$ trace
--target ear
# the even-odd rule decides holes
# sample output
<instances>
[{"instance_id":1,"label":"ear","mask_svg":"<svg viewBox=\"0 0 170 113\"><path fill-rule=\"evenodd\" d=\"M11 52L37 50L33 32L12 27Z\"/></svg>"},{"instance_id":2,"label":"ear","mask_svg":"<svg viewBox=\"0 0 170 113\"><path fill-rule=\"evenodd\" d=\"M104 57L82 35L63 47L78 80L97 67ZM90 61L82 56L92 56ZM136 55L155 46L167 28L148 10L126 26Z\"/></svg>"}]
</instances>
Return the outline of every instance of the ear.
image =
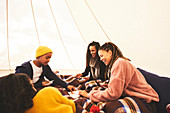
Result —
<instances>
[{"instance_id":1,"label":"ear","mask_svg":"<svg viewBox=\"0 0 170 113\"><path fill-rule=\"evenodd\" d=\"M109 49L108 53L111 57L112 55L112 51L110 50Z\"/></svg>"}]
</instances>

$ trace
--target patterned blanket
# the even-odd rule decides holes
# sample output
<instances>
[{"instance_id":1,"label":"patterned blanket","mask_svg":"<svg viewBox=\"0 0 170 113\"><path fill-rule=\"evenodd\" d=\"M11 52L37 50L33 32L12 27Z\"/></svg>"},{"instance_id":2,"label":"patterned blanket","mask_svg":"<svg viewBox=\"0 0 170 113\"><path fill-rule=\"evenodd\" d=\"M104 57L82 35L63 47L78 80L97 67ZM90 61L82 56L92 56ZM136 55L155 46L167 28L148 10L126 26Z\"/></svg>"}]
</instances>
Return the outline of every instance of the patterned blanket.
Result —
<instances>
[{"instance_id":1,"label":"patterned blanket","mask_svg":"<svg viewBox=\"0 0 170 113\"><path fill-rule=\"evenodd\" d=\"M99 111L94 113L143 113L141 112L145 113L149 113L149 112L146 108L144 104L143 105L141 101L140 101L136 98L128 97L126 97L122 99L118 99L117 101L111 102L102 102L96 103L92 102L88 99L83 98L79 99L76 100L75 103L80 106L76 108L80 110L77 111L83 111L83 110L89 112L91 111L89 110L91 110L93 106L97 106L100 110L97 110ZM137 99L137 101L135 100ZM76 112L78 113L80 112Z\"/></svg>"},{"instance_id":2,"label":"patterned blanket","mask_svg":"<svg viewBox=\"0 0 170 113\"><path fill-rule=\"evenodd\" d=\"M127 97L120 99L117 100L112 102L103 102L95 103L86 98L79 96L81 97L75 98L71 97L67 91L65 90L61 90L62 88L59 90L61 91L63 95L70 99L72 99L74 100L76 104L76 108L77 112L75 113L82 113L82 111L85 111L90 112L92 108L99 108L96 110L98 111L93 113L150 113L146 107L146 105L139 99L135 97ZM105 87L101 87L102 85L100 84L107 84L108 81L107 81L103 83L101 81L93 80L91 81L84 83L86 91L87 90L92 90L101 89L101 90L105 89ZM72 85L77 86L77 84L79 84L77 79L72 77L68 77L65 81L70 84L74 84Z\"/></svg>"}]
</instances>

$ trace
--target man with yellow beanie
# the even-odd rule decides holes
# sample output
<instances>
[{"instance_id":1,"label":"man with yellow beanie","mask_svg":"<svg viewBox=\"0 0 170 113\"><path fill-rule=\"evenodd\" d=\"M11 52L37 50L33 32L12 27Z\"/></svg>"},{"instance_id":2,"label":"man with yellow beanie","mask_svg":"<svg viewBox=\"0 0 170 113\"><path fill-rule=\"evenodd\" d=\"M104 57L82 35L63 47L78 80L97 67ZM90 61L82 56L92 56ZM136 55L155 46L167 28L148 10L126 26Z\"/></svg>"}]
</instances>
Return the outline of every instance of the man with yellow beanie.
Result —
<instances>
[{"instance_id":1,"label":"man with yellow beanie","mask_svg":"<svg viewBox=\"0 0 170 113\"><path fill-rule=\"evenodd\" d=\"M16 69L16 73L25 73L29 76L33 83L35 88L38 89L40 89L46 86L52 85L48 82L50 81L46 81L44 77L51 81L53 80L53 83L51 83L55 86L58 85L67 89L71 90L71 91L75 89L72 85L68 85L65 81L62 80L53 72L48 64L52 56L52 52L53 53L51 49L45 46L39 46L36 51L36 56L35 54L36 59L35 60L31 60L23 63L21 66L17 66Z\"/></svg>"}]
</instances>

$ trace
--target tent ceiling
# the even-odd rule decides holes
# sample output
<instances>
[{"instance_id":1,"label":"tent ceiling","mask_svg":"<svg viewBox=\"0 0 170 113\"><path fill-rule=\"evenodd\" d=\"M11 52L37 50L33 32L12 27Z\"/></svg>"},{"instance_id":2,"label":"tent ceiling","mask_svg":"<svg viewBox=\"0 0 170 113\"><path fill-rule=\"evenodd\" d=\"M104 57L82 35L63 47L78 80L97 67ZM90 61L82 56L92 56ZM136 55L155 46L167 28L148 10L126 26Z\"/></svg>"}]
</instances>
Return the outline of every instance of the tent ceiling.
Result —
<instances>
[{"instance_id":1,"label":"tent ceiling","mask_svg":"<svg viewBox=\"0 0 170 113\"><path fill-rule=\"evenodd\" d=\"M169 67L170 61L170 54L168 51L170 48L170 9L170 4L169 0L160 1L162 0L145 0L141 1L137 0L98 0L1 0L0 3L0 54L0 73L3 70L15 69L16 66L26 61L34 58L36 48L40 45L49 46L54 52L53 56L50 62L51 69L75 70L79 71L85 69L85 56L88 43L94 40L98 41L102 44L105 42L110 41L114 42L122 51L125 56L131 59L133 64L137 67L140 67L152 72L162 75L170 75Z\"/></svg>"}]
</instances>

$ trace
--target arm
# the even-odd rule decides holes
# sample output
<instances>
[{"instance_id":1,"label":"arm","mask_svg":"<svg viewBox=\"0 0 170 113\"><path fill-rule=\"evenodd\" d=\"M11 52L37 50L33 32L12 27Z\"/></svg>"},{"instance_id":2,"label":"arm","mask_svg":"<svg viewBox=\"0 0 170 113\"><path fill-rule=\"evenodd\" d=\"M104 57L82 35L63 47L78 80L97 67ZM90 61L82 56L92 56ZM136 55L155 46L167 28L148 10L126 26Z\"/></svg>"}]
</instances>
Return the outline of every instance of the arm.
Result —
<instances>
[{"instance_id":1,"label":"arm","mask_svg":"<svg viewBox=\"0 0 170 113\"><path fill-rule=\"evenodd\" d=\"M126 76L124 69L124 65L123 67L122 63L118 62L115 62L112 67L110 81L109 80L108 88L106 90L102 91L97 90L93 90L86 96L89 98L93 101L97 102L104 101L110 101L118 99L122 94L124 90L125 82L125 74Z\"/></svg>"},{"instance_id":2,"label":"arm","mask_svg":"<svg viewBox=\"0 0 170 113\"><path fill-rule=\"evenodd\" d=\"M85 70L82 74L83 74L83 77L87 76L90 72L90 77L86 78L86 81L90 80L94 80L93 79L91 71L91 67L89 66L87 66Z\"/></svg>"},{"instance_id":3,"label":"arm","mask_svg":"<svg viewBox=\"0 0 170 113\"><path fill-rule=\"evenodd\" d=\"M87 76L90 71L90 80L92 76L90 69L90 66L88 66L84 69L86 70L82 73L75 74L77 75L75 77L77 78L84 77L86 78L86 80L89 80L89 77L87 78L84 76Z\"/></svg>"},{"instance_id":4,"label":"arm","mask_svg":"<svg viewBox=\"0 0 170 113\"><path fill-rule=\"evenodd\" d=\"M15 70L15 73L23 73L27 74L30 78L32 81L33 75L33 70L31 64L28 62L23 63L21 66L17 66ZM39 80L35 83L34 82L34 87L37 88L42 87L42 80L41 79Z\"/></svg>"},{"instance_id":5,"label":"arm","mask_svg":"<svg viewBox=\"0 0 170 113\"><path fill-rule=\"evenodd\" d=\"M103 82L104 81L108 79L107 75L105 79L105 76L106 66L101 60L100 63L100 78Z\"/></svg>"},{"instance_id":6,"label":"arm","mask_svg":"<svg viewBox=\"0 0 170 113\"><path fill-rule=\"evenodd\" d=\"M82 76L87 76L90 71L90 66L88 66L84 69L86 70L82 73L84 75ZM91 73L90 74L91 76Z\"/></svg>"},{"instance_id":7,"label":"arm","mask_svg":"<svg viewBox=\"0 0 170 113\"><path fill-rule=\"evenodd\" d=\"M47 65L43 67L43 72L44 70L43 75L45 76L50 80L54 80L54 84L59 85L62 87L67 88L67 86L68 86L66 82L60 79L51 69L49 65Z\"/></svg>"}]
</instances>

